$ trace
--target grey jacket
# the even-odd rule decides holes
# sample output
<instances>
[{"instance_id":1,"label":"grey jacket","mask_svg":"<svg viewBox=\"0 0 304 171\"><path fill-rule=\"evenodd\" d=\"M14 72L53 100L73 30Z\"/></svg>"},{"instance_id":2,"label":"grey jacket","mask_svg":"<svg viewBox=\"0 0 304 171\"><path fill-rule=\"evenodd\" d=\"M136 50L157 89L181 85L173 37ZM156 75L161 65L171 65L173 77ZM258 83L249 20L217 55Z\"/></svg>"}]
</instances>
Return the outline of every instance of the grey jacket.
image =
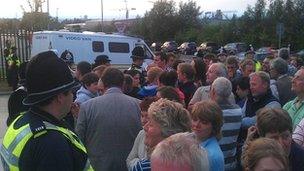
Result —
<instances>
[{"instance_id":1,"label":"grey jacket","mask_svg":"<svg viewBox=\"0 0 304 171\"><path fill-rule=\"evenodd\" d=\"M139 100L123 94L120 88L112 87L106 91L104 95L97 97L86 102L81 105L76 127L76 132L86 147L92 165L95 170L113 170L118 171L123 170L127 170L126 163L126 159L132 148L135 139L138 133L142 128L140 118Z\"/></svg>"}]
</instances>

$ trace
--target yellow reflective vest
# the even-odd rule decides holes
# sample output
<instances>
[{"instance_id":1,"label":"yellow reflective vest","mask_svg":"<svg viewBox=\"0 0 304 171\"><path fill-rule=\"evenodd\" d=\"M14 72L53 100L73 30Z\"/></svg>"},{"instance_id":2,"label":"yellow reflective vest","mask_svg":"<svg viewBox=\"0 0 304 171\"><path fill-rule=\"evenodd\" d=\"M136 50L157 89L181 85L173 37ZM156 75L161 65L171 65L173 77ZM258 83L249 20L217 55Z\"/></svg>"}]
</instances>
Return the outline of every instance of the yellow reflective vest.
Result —
<instances>
[{"instance_id":1,"label":"yellow reflective vest","mask_svg":"<svg viewBox=\"0 0 304 171\"><path fill-rule=\"evenodd\" d=\"M56 126L48 122L44 121L43 122L44 126L42 126L35 129L39 133L34 134L31 129L29 123L28 123L21 127L15 130L13 126L18 119L24 115L20 115L19 117L15 119L13 123L9 126L7 131L4 137L3 142L1 146L0 152L4 170L7 171L19 171L19 159L24 147L25 147L26 143L31 139L29 138L36 138L44 134L49 130L54 130L59 132L67 138L74 147L80 150L84 153L87 153L85 148L84 146L76 135L71 131L66 128ZM90 164L89 159L87 159L86 165L84 169L85 170L89 171L93 170L92 166Z\"/></svg>"},{"instance_id":2,"label":"yellow reflective vest","mask_svg":"<svg viewBox=\"0 0 304 171\"><path fill-rule=\"evenodd\" d=\"M21 63L19 59L17 59L19 58L13 55L15 54L10 54L6 59L9 66L11 66L16 65L14 66L19 67Z\"/></svg>"}]
</instances>

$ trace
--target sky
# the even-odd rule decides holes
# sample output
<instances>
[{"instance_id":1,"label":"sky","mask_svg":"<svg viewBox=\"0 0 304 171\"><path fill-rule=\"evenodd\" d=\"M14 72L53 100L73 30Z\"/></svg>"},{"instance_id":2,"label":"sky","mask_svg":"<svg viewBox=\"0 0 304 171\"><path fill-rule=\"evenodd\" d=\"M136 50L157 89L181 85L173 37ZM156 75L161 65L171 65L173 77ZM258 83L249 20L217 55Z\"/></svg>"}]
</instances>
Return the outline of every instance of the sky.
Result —
<instances>
[{"instance_id":1,"label":"sky","mask_svg":"<svg viewBox=\"0 0 304 171\"><path fill-rule=\"evenodd\" d=\"M58 16L58 17L62 19L69 18L80 18L86 15L90 18L95 19L101 18L101 0L49 0L50 15L54 17ZM210 11L214 11L220 9L223 11L236 11L238 15L242 14L246 9L248 5L253 6L257 0L194 0L203 12ZM27 2L29 0L0 0L0 18L21 18L23 13L21 5L25 8L26 11L29 11L29 6ZM125 19L125 9L126 5L125 0L103 0L104 12L104 20L121 19ZM153 0L127 0L128 9L135 8L135 10L129 10L129 18L134 18L138 15L143 16L145 12L150 10L153 6ZM43 5L43 11L46 12L47 10L47 0L45 2ZM187 2L186 0L174 0L178 5L180 1Z\"/></svg>"}]
</instances>

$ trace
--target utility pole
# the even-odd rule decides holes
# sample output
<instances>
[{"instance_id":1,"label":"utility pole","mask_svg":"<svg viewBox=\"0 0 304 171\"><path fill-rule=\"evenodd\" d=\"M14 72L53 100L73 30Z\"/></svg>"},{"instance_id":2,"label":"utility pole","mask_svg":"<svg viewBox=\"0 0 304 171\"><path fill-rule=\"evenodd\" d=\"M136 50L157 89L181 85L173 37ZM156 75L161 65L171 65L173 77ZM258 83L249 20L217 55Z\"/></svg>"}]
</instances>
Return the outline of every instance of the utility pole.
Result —
<instances>
[{"instance_id":1,"label":"utility pole","mask_svg":"<svg viewBox=\"0 0 304 171\"><path fill-rule=\"evenodd\" d=\"M47 11L48 17L50 17L49 4L49 0L47 0ZM48 25L47 26L49 31L50 29L50 19L48 19Z\"/></svg>"},{"instance_id":2,"label":"utility pole","mask_svg":"<svg viewBox=\"0 0 304 171\"><path fill-rule=\"evenodd\" d=\"M103 32L103 26L104 28L103 19L103 0L101 0L101 32Z\"/></svg>"},{"instance_id":3,"label":"utility pole","mask_svg":"<svg viewBox=\"0 0 304 171\"><path fill-rule=\"evenodd\" d=\"M50 12L49 14L50 11L49 10L49 0L47 0L47 12L50 16Z\"/></svg>"}]
</instances>

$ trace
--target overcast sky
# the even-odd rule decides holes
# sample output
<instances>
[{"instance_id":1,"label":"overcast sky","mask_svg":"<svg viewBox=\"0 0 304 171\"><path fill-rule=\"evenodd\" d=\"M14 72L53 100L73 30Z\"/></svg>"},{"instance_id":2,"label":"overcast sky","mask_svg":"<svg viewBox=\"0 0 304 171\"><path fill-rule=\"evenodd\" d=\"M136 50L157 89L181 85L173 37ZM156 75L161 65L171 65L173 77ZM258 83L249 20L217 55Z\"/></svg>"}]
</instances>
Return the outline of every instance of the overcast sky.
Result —
<instances>
[{"instance_id":1,"label":"overcast sky","mask_svg":"<svg viewBox=\"0 0 304 171\"><path fill-rule=\"evenodd\" d=\"M49 0L50 7L50 12L51 16L56 17L57 13L59 18L77 18L82 17L86 15L90 18L100 18L101 14L101 0ZM253 6L257 0L195 0L203 12L210 11L214 11L220 9L223 11L237 11L238 15L242 14L246 9L248 5ZM21 4L25 9L27 11L29 11L29 7L26 0L0 0L0 18L22 18L22 13ZM125 0L103 0L104 12L104 16L105 20L120 19L125 19ZM127 0L128 8L136 8L136 10L131 10L129 13L130 18L134 18L136 15L143 16L145 12L150 10L153 6L153 0ZM46 10L46 1L43 5L43 11L47 11ZM182 0L174 0L177 4Z\"/></svg>"}]
</instances>

